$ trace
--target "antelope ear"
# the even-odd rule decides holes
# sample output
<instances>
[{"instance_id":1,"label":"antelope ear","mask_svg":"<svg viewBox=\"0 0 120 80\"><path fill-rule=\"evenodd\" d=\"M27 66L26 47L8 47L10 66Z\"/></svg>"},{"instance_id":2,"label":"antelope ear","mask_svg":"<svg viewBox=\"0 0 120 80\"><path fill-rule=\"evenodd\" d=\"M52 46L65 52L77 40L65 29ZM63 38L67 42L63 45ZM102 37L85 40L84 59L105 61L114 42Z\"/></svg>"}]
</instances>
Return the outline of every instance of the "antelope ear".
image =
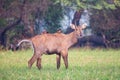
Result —
<instances>
[{"instance_id":1,"label":"antelope ear","mask_svg":"<svg viewBox=\"0 0 120 80\"><path fill-rule=\"evenodd\" d=\"M70 24L70 26L72 29L76 29L75 25L74 24Z\"/></svg>"},{"instance_id":2,"label":"antelope ear","mask_svg":"<svg viewBox=\"0 0 120 80\"><path fill-rule=\"evenodd\" d=\"M84 29L86 28L87 24L85 23L81 25L81 28Z\"/></svg>"}]
</instances>

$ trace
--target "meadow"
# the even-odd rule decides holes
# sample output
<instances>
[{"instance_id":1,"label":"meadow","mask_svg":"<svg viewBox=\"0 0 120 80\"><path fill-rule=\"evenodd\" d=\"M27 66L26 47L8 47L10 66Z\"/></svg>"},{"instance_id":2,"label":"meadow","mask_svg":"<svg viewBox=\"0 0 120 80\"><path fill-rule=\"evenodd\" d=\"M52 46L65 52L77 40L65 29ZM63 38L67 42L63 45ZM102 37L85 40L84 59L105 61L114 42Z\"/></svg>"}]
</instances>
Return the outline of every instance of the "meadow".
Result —
<instances>
[{"instance_id":1,"label":"meadow","mask_svg":"<svg viewBox=\"0 0 120 80\"><path fill-rule=\"evenodd\" d=\"M71 49L70 48L68 57L69 61L69 66L67 70L65 68L64 63L62 57L61 60L61 66L59 70L56 69L56 55L43 55L42 58L42 69L40 70L38 70L35 63L34 64L30 70L28 67L28 61L32 56L33 55L32 50L25 50L13 52L11 51L0 51L0 80L120 80L120 50L118 49L92 49L80 48L78 49Z\"/></svg>"}]
</instances>

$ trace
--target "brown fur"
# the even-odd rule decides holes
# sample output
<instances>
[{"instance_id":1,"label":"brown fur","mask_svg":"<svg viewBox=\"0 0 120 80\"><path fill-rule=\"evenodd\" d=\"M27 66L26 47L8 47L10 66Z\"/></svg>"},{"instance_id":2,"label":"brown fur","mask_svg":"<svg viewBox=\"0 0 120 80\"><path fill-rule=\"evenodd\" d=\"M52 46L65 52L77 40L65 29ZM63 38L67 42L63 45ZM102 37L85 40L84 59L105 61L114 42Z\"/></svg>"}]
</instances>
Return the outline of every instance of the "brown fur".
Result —
<instances>
[{"instance_id":1,"label":"brown fur","mask_svg":"<svg viewBox=\"0 0 120 80\"><path fill-rule=\"evenodd\" d=\"M46 34L38 35L28 40L31 41L34 47L34 53L32 57L28 62L28 65L31 69L31 67L36 60L37 60L36 66L37 66L39 70L41 67L41 58L43 57L40 57L44 54L48 54L48 55L52 54L56 54L57 68L58 70L60 67L60 63L61 55L64 61L65 67L68 68L68 50L72 45L76 43L78 39L81 35L82 27L76 27L73 25L71 26L75 27L72 29L76 29L74 31L69 34L57 33L52 34L48 33Z\"/></svg>"}]
</instances>

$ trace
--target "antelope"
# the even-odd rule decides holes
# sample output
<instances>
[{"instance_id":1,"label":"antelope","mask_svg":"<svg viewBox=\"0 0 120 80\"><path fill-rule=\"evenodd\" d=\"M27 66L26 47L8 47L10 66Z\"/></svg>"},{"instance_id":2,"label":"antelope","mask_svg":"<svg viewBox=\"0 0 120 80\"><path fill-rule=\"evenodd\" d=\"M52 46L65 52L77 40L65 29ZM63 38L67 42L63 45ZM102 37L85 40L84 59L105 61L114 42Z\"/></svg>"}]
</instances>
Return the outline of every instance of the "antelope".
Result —
<instances>
[{"instance_id":1,"label":"antelope","mask_svg":"<svg viewBox=\"0 0 120 80\"><path fill-rule=\"evenodd\" d=\"M78 39L82 37L82 30L86 28L86 24L84 24L80 26L76 26L73 24L71 24L71 28L75 30L74 31L68 34L60 33L56 33L52 34L48 33L39 35L37 35L29 39L24 39L20 41L17 45L18 48L21 44L21 43L25 42L29 42L32 45L34 53L30 60L28 62L28 67L31 68L34 62L37 61L36 65L38 69L41 69L41 63L42 55L45 54L51 55L52 54L56 54L56 57L57 69L61 68L60 67L61 57L62 55L62 59L63 58L66 69L68 68L68 49L73 45L76 43L77 43Z\"/></svg>"}]
</instances>

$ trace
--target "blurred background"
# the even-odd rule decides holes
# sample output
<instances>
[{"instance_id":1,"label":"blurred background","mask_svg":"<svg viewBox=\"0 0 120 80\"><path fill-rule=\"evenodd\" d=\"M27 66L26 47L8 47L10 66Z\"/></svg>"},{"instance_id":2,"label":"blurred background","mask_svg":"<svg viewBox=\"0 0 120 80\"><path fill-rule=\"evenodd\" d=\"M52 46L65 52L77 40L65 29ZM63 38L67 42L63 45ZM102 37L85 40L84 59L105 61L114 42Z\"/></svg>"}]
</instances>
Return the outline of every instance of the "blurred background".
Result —
<instances>
[{"instance_id":1,"label":"blurred background","mask_svg":"<svg viewBox=\"0 0 120 80\"><path fill-rule=\"evenodd\" d=\"M20 40L26 38L30 38L43 32L46 31L50 33L54 33L58 30L60 30L64 33L67 34L71 32L70 25L71 23L77 25L77 26L82 24L85 23L87 24L87 28L83 31L83 38L79 39L78 43L75 45L78 47L82 47L86 46L94 48L98 47L109 48L120 48L120 0L0 0L0 49L10 49L14 47L18 42Z\"/></svg>"}]
</instances>

